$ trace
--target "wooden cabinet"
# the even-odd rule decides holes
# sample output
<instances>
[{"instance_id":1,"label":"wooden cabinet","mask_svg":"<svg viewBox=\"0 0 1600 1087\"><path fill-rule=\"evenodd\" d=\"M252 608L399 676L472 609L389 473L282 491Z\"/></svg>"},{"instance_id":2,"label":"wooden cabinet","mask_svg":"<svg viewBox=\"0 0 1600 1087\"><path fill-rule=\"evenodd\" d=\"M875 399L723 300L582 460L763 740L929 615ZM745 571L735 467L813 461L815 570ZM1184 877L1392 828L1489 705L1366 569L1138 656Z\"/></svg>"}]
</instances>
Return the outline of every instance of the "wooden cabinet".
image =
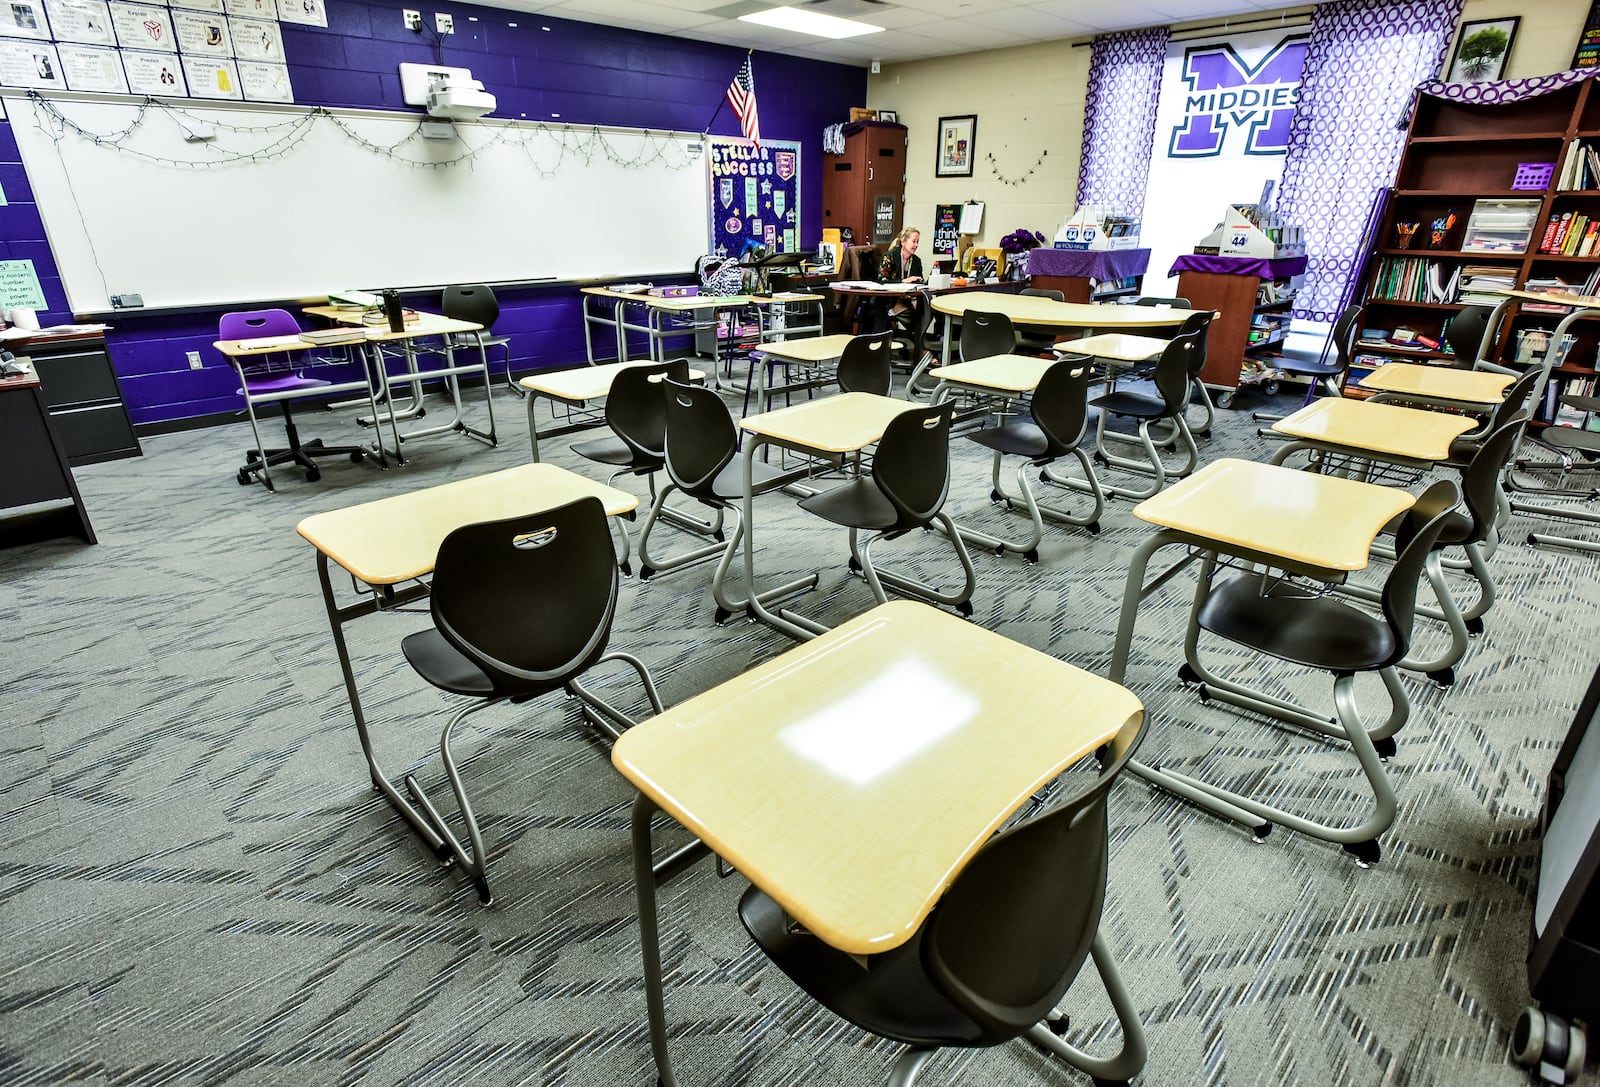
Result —
<instances>
[{"instance_id":1,"label":"wooden cabinet","mask_svg":"<svg viewBox=\"0 0 1600 1087\"><path fill-rule=\"evenodd\" d=\"M866 122L845 126L845 152L823 155L823 228L849 229L855 245L888 244L901 229L906 177L907 128L901 124Z\"/></svg>"},{"instance_id":2,"label":"wooden cabinet","mask_svg":"<svg viewBox=\"0 0 1600 1087\"><path fill-rule=\"evenodd\" d=\"M53 428L65 450L68 461L73 467L142 454L141 448L130 423L104 339L96 334L38 337L10 346L16 355L29 357L40 380L43 400L50 415Z\"/></svg>"},{"instance_id":3,"label":"wooden cabinet","mask_svg":"<svg viewBox=\"0 0 1600 1087\"><path fill-rule=\"evenodd\" d=\"M1206 360L1200 377L1205 384L1219 390L1217 404L1231 407L1233 390L1243 381L1251 383L1270 375L1268 359L1277 353L1288 331L1292 298L1287 284L1304 270L1305 257L1277 259L1195 255L1179 257L1174 266L1179 272L1177 296L1187 299L1193 308L1217 311L1206 338Z\"/></svg>"},{"instance_id":4,"label":"wooden cabinet","mask_svg":"<svg viewBox=\"0 0 1600 1087\"><path fill-rule=\"evenodd\" d=\"M1478 104L1419 95L1393 189L1377 223L1361 286L1363 338L1357 343L1355 375L1391 360L1457 365L1444 340L1451 320L1468 305L1494 306L1501 301L1492 288L1564 289L1590 294L1600 283L1600 244L1583 253L1581 234L1566 249L1556 240L1562 227L1580 216L1600 223L1600 170L1577 171L1575 178L1563 167L1591 147L1600 155L1600 90L1591 79L1518 101ZM1522 304L1511 307L1483 350L1485 358L1509 365L1530 360L1528 338L1553 329L1566 312L1562 307ZM1584 321L1574 324L1575 342L1557 374L1563 383L1594 379L1600 322ZM1499 232L1467 229L1475 209L1491 210L1505 210ZM1526 209L1526 226L1510 227L1520 210ZM1391 341L1413 337L1410 350Z\"/></svg>"}]
</instances>

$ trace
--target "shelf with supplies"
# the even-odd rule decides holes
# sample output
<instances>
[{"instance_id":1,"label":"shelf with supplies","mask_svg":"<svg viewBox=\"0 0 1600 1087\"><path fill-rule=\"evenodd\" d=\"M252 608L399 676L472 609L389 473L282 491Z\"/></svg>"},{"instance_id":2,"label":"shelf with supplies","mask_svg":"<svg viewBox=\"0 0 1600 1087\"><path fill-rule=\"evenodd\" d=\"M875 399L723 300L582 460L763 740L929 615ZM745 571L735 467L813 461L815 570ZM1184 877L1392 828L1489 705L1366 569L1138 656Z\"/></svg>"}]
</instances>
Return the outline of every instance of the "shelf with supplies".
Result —
<instances>
[{"instance_id":1,"label":"shelf with supplies","mask_svg":"<svg viewBox=\"0 0 1600 1087\"><path fill-rule=\"evenodd\" d=\"M1580 80L1512 102L1473 103L1423 93L1417 98L1395 182L1380 220L1375 223L1360 285L1362 340L1355 350L1369 358L1460 364L1447 349L1451 322L1470 306L1493 310L1505 301L1504 290L1563 291L1591 296L1600 289L1600 89L1593 80ZM1481 354L1488 361L1514 366L1526 337L1549 333L1568 311L1558 305L1517 298L1488 331ZM1600 320L1575 323L1576 341L1560 372L1590 374L1600 339ZM1409 350L1410 343L1439 345L1440 351Z\"/></svg>"}]
</instances>

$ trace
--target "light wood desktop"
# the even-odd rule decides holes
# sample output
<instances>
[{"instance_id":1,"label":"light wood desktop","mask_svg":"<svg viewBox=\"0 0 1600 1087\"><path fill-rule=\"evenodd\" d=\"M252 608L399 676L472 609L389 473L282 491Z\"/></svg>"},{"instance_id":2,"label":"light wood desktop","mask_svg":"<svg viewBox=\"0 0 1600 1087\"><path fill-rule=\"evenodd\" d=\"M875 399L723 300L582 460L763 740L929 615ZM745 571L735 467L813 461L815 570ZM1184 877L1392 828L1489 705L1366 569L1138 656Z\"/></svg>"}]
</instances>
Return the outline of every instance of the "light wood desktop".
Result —
<instances>
[{"instance_id":1,"label":"light wood desktop","mask_svg":"<svg viewBox=\"0 0 1600 1087\"><path fill-rule=\"evenodd\" d=\"M612 749L613 763L641 791L632 818L645 980L655 1058L665 1084L673 1082L666 1046L650 821L655 810L663 810L784 907L805 928L839 950L865 956L899 946L916 931L955 876L1024 800L1144 713L1140 701L1126 689L922 603L894 600L625 732Z\"/></svg>"},{"instance_id":2,"label":"light wood desktop","mask_svg":"<svg viewBox=\"0 0 1600 1087\"><path fill-rule=\"evenodd\" d=\"M540 459L539 442L540 436L535 409L536 400L541 397L584 410L588 408L589 402L606 397L617 374L627 368L650 364L649 360L635 360L537 372L519 380L520 387L527 391L527 412L532 460L537 463ZM604 417L591 413L585 417L547 430L544 437L554 437L604 425ZM691 381L703 381L706 376L703 370L691 369L689 375Z\"/></svg>"},{"instance_id":3,"label":"light wood desktop","mask_svg":"<svg viewBox=\"0 0 1600 1087\"><path fill-rule=\"evenodd\" d=\"M1449 457L1452 442L1476 426L1478 421L1470 417L1365 400L1325 397L1306 405L1273 425L1272 430L1291 439L1276 450L1270 462L1279 465L1299 451L1312 450L1351 456L1416 468L1427 468Z\"/></svg>"},{"instance_id":4,"label":"light wood desktop","mask_svg":"<svg viewBox=\"0 0 1600 1087\"><path fill-rule=\"evenodd\" d=\"M431 574L441 541L453 530L464 525L542 511L590 495L599 498L620 536L625 556L629 543L621 517L637 509L636 497L555 466L531 464L313 515L297 524L297 532L316 548L318 576L349 703L374 786L442 861L450 855L450 848L389 778L378 761L360 701L344 631L347 622L426 597L428 590L421 580ZM329 573L332 563L372 590L354 603L340 604Z\"/></svg>"},{"instance_id":5,"label":"light wood desktop","mask_svg":"<svg viewBox=\"0 0 1600 1087\"><path fill-rule=\"evenodd\" d=\"M666 344L670 338L693 334L698 326L679 323L684 316L711 315L713 320L722 311L752 309L757 313L759 325L758 340L798 333L821 331L820 294L780 292L769 295L736 295L720 296L704 294L666 296L620 291L610 287L586 287L581 289L586 356L591 365L596 363L590 325L612 328L616 361L628 360L627 332L640 332L647 338L647 359L659 361L666 359ZM774 321L774 306L786 313L791 305L817 306L816 322L779 328ZM627 308L630 304L644 309L644 324L630 319ZM591 308L590 299L609 307L609 316Z\"/></svg>"},{"instance_id":6,"label":"light wood desktop","mask_svg":"<svg viewBox=\"0 0 1600 1087\"><path fill-rule=\"evenodd\" d=\"M365 321L366 309L341 305L305 306L303 313L343 325L362 327L366 333L365 343L371 354L370 371L381 384L377 394L387 405L392 429L396 429L398 420L421 415L423 380L445 379L455 411L450 421L400 434L395 438L398 451L400 442L458 431L492 446L497 444L492 391L482 325L427 312L416 312L416 320L405 321L402 332L391 331L387 324L375 325ZM475 374L483 377L489 424L487 431L479 431L465 423L458 378ZM424 369L419 366L415 340L440 336L446 365ZM474 336L480 361L470 364L456 364L451 337L467 335ZM385 366L380 344L400 344L407 372L391 376ZM411 404L399 409L393 399L394 386L410 386ZM403 453L397 453L397 459L404 464Z\"/></svg>"},{"instance_id":7,"label":"light wood desktop","mask_svg":"<svg viewBox=\"0 0 1600 1087\"><path fill-rule=\"evenodd\" d=\"M1085 354L1116 363L1131 365L1151 361L1160 355L1171 341L1167 339L1121 333L1106 333L1093 336L1057 341L1054 346L1055 351ZM1182 311L1188 314L1194 311Z\"/></svg>"},{"instance_id":8,"label":"light wood desktop","mask_svg":"<svg viewBox=\"0 0 1600 1087\"><path fill-rule=\"evenodd\" d=\"M799 391L809 391L832 384L836 380L835 370L846 346L854 337L846 333L804 338L788 339L761 344L759 351L766 359L766 365L759 365L752 361L750 374L763 411L771 409L773 398L780 392L787 394ZM770 375L775 360L780 363L800 365L807 374L798 381L787 376L781 385L773 386ZM747 393L746 409L750 398Z\"/></svg>"},{"instance_id":9,"label":"light wood desktop","mask_svg":"<svg viewBox=\"0 0 1600 1087\"><path fill-rule=\"evenodd\" d=\"M772 444L808 455L835 459L863 450L879 441L891 421L903 412L919 409L919 404L869 393L843 393L744 418L739 425L749 436L743 443L743 495L744 565L747 600L733 602L718 578L712 582L718 605L726 611L748 610L749 616L804 641L828 629L787 609L768 610L767 601L816 584L816 575L777 589L757 591L754 572L753 469L757 449Z\"/></svg>"},{"instance_id":10,"label":"light wood desktop","mask_svg":"<svg viewBox=\"0 0 1600 1087\"><path fill-rule=\"evenodd\" d=\"M1409 363L1387 363L1370 372L1358 382L1359 387L1375 394L1372 399L1382 402L1398 401L1474 411L1490 411L1503 400L1506 390L1516 380L1513 376L1493 372Z\"/></svg>"}]
</instances>

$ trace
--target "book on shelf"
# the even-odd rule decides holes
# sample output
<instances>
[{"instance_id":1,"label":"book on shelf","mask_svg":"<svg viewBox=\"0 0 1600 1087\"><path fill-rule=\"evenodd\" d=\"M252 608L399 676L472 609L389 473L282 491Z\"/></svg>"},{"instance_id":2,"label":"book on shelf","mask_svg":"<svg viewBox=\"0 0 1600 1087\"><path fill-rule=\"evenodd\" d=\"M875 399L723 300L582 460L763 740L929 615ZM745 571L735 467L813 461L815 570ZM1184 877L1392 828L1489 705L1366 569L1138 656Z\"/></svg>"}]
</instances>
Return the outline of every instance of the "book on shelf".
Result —
<instances>
[{"instance_id":1,"label":"book on shelf","mask_svg":"<svg viewBox=\"0 0 1600 1087\"><path fill-rule=\"evenodd\" d=\"M1496 305L1504 299L1499 291L1512 289L1515 285L1515 272L1502 267L1479 265L1465 265L1459 269L1459 287L1455 301L1470 305Z\"/></svg>"},{"instance_id":2,"label":"book on shelf","mask_svg":"<svg viewBox=\"0 0 1600 1087\"><path fill-rule=\"evenodd\" d=\"M1584 235L1577 247L1576 256L1588 256L1593 255L1597 244L1600 244L1600 220L1591 220L1585 230Z\"/></svg>"},{"instance_id":3,"label":"book on shelf","mask_svg":"<svg viewBox=\"0 0 1600 1087\"><path fill-rule=\"evenodd\" d=\"M1446 270L1447 266L1440 262L1420 257L1386 257L1380 260L1373 290L1373 297L1393 300L1434 303L1449 303L1455 301L1459 286L1460 266Z\"/></svg>"}]
</instances>

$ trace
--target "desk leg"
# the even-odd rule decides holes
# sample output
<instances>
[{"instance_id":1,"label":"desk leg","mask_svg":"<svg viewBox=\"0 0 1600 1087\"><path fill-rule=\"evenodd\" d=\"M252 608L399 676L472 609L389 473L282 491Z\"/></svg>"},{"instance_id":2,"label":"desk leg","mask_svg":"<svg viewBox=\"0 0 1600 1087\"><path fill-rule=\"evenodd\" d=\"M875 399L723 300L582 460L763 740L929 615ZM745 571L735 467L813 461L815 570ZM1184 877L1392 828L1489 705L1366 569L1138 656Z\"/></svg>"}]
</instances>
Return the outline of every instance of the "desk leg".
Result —
<instances>
[{"instance_id":1,"label":"desk leg","mask_svg":"<svg viewBox=\"0 0 1600 1087\"><path fill-rule=\"evenodd\" d=\"M539 437L535 404L540 397L539 393L529 388L525 399L530 445L531 463L541 463L539 448Z\"/></svg>"},{"instance_id":2,"label":"desk leg","mask_svg":"<svg viewBox=\"0 0 1600 1087\"><path fill-rule=\"evenodd\" d=\"M765 623L794 638L804 641L826 632L829 628L784 609L769 611L764 605L768 602L814 588L820 577L815 573L763 592L756 593L753 556L753 466L757 447L766 445L757 435L747 434L743 454L743 479L742 518L739 529L744 535L744 566L747 597L746 606L750 617Z\"/></svg>"},{"instance_id":3,"label":"desk leg","mask_svg":"<svg viewBox=\"0 0 1600 1087\"><path fill-rule=\"evenodd\" d=\"M1144 597L1175 574L1193 559L1185 558L1164 572L1148 585L1143 582L1150 557L1163 546L1183 542L1179 535L1164 529L1158 531L1137 548L1130 561L1130 568L1125 588L1108 676L1114 683L1125 684L1125 674L1140 605Z\"/></svg>"},{"instance_id":4,"label":"desk leg","mask_svg":"<svg viewBox=\"0 0 1600 1087\"><path fill-rule=\"evenodd\" d=\"M378 607L375 601L368 601L346 608L339 608L332 588L327 555L318 552L318 574L345 687L374 790L380 793L443 863L452 855L450 848L428 821L393 785L377 761L357 690L343 628L345 620L376 612ZM404 595L397 595L397 603L425 595L426 589L417 588Z\"/></svg>"}]
</instances>

